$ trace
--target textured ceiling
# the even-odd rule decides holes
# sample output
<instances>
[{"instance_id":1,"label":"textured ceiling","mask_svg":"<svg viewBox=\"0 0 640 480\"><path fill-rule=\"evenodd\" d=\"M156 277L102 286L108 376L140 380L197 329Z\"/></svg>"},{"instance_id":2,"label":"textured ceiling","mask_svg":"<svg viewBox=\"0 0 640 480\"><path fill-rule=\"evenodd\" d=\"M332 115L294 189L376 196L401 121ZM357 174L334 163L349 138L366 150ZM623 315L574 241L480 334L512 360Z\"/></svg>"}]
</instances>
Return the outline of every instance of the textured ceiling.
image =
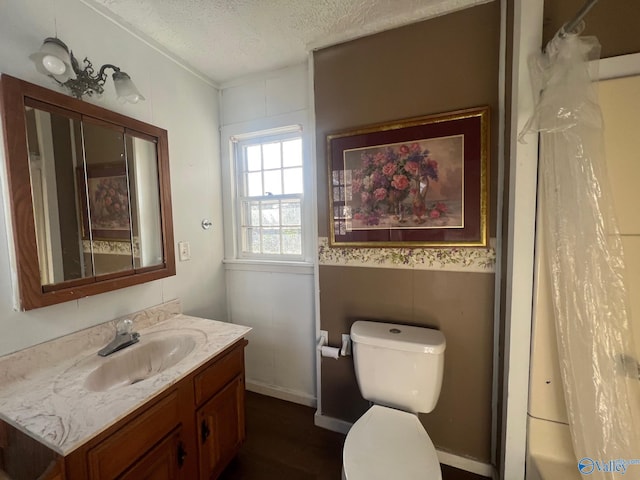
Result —
<instances>
[{"instance_id":1,"label":"textured ceiling","mask_svg":"<svg viewBox=\"0 0 640 480\"><path fill-rule=\"evenodd\" d=\"M308 51L447 13L492 0L81 0L86 4L138 34L155 46L218 84L247 75L290 65L304 61Z\"/></svg>"}]
</instances>

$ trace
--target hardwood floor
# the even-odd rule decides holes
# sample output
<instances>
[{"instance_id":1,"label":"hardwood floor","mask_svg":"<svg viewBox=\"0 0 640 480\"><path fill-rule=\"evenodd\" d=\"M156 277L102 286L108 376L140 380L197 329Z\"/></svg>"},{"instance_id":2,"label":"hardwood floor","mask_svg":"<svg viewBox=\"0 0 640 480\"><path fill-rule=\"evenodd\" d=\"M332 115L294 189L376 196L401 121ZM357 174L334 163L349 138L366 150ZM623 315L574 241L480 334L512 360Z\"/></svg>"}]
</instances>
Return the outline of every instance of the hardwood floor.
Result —
<instances>
[{"instance_id":1,"label":"hardwood floor","mask_svg":"<svg viewBox=\"0 0 640 480\"><path fill-rule=\"evenodd\" d=\"M312 423L315 409L246 391L246 419L247 439L240 452L218 479L225 480L341 480L342 448L345 436L341 434L317 427ZM486 480L486 478L443 465L443 480Z\"/></svg>"},{"instance_id":2,"label":"hardwood floor","mask_svg":"<svg viewBox=\"0 0 640 480\"><path fill-rule=\"evenodd\" d=\"M341 458L344 435L316 427L313 423L314 409L246 391L246 441L239 454L221 476L219 480L276 480L336 480L341 478Z\"/></svg>"}]
</instances>

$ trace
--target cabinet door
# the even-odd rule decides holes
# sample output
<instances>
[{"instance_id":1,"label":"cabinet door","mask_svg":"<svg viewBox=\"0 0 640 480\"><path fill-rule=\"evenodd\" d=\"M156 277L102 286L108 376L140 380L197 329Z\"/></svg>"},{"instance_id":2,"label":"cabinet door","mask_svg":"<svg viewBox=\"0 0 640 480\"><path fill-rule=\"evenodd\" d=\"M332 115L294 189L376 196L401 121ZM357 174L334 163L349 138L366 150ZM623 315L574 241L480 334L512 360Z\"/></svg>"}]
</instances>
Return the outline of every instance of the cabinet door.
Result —
<instances>
[{"instance_id":1,"label":"cabinet door","mask_svg":"<svg viewBox=\"0 0 640 480\"><path fill-rule=\"evenodd\" d=\"M113 480L121 475L147 453L157 442L173 432L180 424L180 414L178 392L175 390L170 393L130 421L116 432L91 449L87 455L90 480Z\"/></svg>"},{"instance_id":2,"label":"cabinet door","mask_svg":"<svg viewBox=\"0 0 640 480\"><path fill-rule=\"evenodd\" d=\"M180 468L184 460L185 453L180 438L180 429L178 428L166 437L142 458L131 468L120 477L119 480L175 480L180 478Z\"/></svg>"},{"instance_id":3,"label":"cabinet door","mask_svg":"<svg viewBox=\"0 0 640 480\"><path fill-rule=\"evenodd\" d=\"M200 438L200 449L199 453L200 465L200 480L206 480L213 479L217 477L237 452L245 437L244 410L244 385L243 376L238 376L233 380L209 401L199 409L197 415Z\"/></svg>"}]
</instances>

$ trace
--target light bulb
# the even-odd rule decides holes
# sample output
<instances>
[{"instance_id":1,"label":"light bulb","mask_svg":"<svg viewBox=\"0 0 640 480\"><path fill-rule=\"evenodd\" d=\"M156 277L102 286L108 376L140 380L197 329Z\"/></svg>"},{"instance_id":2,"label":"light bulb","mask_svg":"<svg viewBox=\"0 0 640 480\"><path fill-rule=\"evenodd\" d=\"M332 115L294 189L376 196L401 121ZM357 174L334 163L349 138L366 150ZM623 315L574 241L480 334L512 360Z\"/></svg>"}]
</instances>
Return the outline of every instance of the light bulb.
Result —
<instances>
[{"instance_id":1,"label":"light bulb","mask_svg":"<svg viewBox=\"0 0 640 480\"><path fill-rule=\"evenodd\" d=\"M60 39L50 37L45 39L39 51L32 54L28 57L35 63L36 70L42 74L52 76L58 81L63 83L69 80L74 74L71 63L70 54L67 46Z\"/></svg>"},{"instance_id":2,"label":"light bulb","mask_svg":"<svg viewBox=\"0 0 640 480\"><path fill-rule=\"evenodd\" d=\"M54 75L61 75L65 73L67 67L63 61L59 58L53 55L45 55L42 59L42 63L45 69L50 73Z\"/></svg>"}]
</instances>

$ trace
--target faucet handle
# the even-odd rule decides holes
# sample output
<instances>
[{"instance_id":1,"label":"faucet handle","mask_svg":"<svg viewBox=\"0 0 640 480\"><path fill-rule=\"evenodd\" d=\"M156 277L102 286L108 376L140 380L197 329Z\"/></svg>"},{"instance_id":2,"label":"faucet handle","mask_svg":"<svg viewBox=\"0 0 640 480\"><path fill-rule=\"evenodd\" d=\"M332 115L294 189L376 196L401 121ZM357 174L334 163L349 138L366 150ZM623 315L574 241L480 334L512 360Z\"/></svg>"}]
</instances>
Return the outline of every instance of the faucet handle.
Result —
<instances>
[{"instance_id":1,"label":"faucet handle","mask_svg":"<svg viewBox=\"0 0 640 480\"><path fill-rule=\"evenodd\" d=\"M133 322L132 320L127 318L122 320L117 323L116 327L116 331L118 335L126 334L130 334L132 332L133 328Z\"/></svg>"}]
</instances>

